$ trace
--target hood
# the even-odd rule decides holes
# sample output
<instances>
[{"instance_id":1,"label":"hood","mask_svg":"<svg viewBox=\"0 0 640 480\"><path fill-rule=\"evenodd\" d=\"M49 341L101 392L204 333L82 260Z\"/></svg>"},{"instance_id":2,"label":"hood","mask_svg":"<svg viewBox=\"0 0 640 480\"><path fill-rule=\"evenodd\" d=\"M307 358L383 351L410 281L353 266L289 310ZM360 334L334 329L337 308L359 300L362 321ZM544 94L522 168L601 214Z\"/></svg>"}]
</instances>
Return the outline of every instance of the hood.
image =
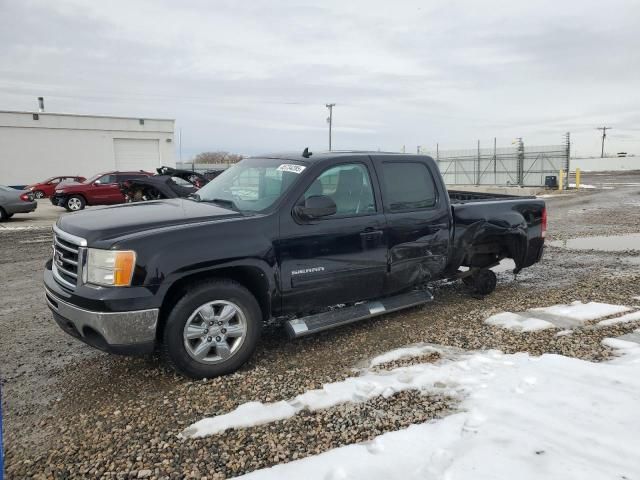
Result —
<instances>
[{"instance_id":1,"label":"hood","mask_svg":"<svg viewBox=\"0 0 640 480\"><path fill-rule=\"evenodd\" d=\"M120 237L140 232L145 232L164 227L206 221L212 221L244 216L240 213L209 203L183 199L163 200L123 204L107 207L89 209L62 215L57 222L57 226L67 232L85 238L90 246L96 241L103 241L114 240Z\"/></svg>"}]
</instances>

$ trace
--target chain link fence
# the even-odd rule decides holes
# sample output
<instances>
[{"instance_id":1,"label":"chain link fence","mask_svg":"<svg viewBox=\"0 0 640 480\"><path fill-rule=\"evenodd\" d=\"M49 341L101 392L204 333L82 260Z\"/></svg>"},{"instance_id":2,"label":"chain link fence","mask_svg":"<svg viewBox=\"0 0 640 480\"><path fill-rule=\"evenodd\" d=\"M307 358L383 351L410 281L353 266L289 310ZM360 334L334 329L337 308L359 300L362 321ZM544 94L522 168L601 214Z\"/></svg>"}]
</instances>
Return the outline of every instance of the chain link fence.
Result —
<instances>
[{"instance_id":1,"label":"chain link fence","mask_svg":"<svg viewBox=\"0 0 640 480\"><path fill-rule=\"evenodd\" d=\"M477 148L472 150L439 150L432 151L422 148L418 149L419 153L430 155L435 159L446 183L450 185L507 185L530 186L545 186L547 176L558 176L560 170L569 171L570 144L568 135L565 145L527 146L520 139L513 147L499 148L481 148L479 143ZM564 183L568 181L567 175Z\"/></svg>"}]
</instances>

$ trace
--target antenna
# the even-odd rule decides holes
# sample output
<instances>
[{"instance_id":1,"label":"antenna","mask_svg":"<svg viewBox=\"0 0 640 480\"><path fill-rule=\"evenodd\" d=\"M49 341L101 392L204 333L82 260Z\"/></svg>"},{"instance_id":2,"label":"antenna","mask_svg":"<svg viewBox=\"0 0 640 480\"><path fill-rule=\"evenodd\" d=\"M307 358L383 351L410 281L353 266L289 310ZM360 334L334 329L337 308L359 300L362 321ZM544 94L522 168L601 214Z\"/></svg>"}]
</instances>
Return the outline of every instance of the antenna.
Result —
<instances>
[{"instance_id":1,"label":"antenna","mask_svg":"<svg viewBox=\"0 0 640 480\"><path fill-rule=\"evenodd\" d=\"M309 151L308 147L305 147L304 152L303 150L302 156L305 158L309 158L312 154L313 153Z\"/></svg>"}]
</instances>

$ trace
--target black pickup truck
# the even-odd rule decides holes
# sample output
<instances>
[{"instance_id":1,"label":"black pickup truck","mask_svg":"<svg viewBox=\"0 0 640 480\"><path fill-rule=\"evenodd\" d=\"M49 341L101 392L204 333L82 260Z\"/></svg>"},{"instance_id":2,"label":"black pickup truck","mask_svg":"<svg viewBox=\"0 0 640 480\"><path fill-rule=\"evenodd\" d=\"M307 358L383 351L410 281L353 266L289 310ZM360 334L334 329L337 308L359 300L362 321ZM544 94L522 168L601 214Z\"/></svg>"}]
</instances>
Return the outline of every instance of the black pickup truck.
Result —
<instances>
[{"instance_id":1,"label":"black pickup truck","mask_svg":"<svg viewBox=\"0 0 640 480\"><path fill-rule=\"evenodd\" d=\"M53 258L47 262L44 277L47 303L61 329L98 349L125 354L146 353L158 348L176 371L191 377L211 377L235 371L253 354L264 323L282 324L291 337L297 337L399 309L424 304L433 298L426 285L438 279L460 279L481 295L494 290L497 280L490 268L506 257L514 260L516 272L541 260L546 226L545 202L534 198L447 191L435 161L427 156L369 152L331 152L312 155L307 149L302 154L266 156L242 160L198 191L194 198L162 200L100 208L61 216L54 228Z\"/></svg>"}]
</instances>

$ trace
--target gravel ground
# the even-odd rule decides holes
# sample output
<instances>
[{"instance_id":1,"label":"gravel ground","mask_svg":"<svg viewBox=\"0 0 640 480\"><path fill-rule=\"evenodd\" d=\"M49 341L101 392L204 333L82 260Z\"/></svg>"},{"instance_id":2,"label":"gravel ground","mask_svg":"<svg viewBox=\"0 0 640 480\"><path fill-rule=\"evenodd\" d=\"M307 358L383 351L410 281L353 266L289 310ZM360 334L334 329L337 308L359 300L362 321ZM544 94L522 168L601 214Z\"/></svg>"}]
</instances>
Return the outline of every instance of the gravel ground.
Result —
<instances>
[{"instance_id":1,"label":"gravel ground","mask_svg":"<svg viewBox=\"0 0 640 480\"><path fill-rule=\"evenodd\" d=\"M278 330L269 330L252 360L241 371L226 377L203 381L190 381L172 374L153 357L125 358L101 354L65 335L53 323L42 299L41 270L50 249L46 232L2 232L0 239L0 270L4 300L0 313L0 371L2 378L7 478L223 478L313 454L344 444L371 440L375 435L441 416L456 409L455 400L409 392L356 405L346 404L322 411L302 413L290 419L195 440L182 440L177 436L183 428L205 416L224 413L247 401L271 402L292 397L307 390L357 374L355 370L373 356L411 343L426 342L468 349L498 348L506 352L527 351L534 355L550 352L596 361L605 359L611 353L600 343L603 338L627 333L638 327L638 322L602 328L587 325L566 336L555 337L556 330L523 334L486 325L482 321L491 314L580 300L635 305L631 297L640 295L640 258L637 252L580 252L548 247L543 262L520 273L516 280L511 273L500 273L497 291L484 299L472 298L458 282L435 286L435 301L424 307L385 316L291 342ZM640 187L633 186L548 198L550 239L560 239L583 236L640 232ZM402 359L376 368L391 368L421 361L438 361L440 356L431 354L417 359ZM584 183L595 183L585 176Z\"/></svg>"}]
</instances>

